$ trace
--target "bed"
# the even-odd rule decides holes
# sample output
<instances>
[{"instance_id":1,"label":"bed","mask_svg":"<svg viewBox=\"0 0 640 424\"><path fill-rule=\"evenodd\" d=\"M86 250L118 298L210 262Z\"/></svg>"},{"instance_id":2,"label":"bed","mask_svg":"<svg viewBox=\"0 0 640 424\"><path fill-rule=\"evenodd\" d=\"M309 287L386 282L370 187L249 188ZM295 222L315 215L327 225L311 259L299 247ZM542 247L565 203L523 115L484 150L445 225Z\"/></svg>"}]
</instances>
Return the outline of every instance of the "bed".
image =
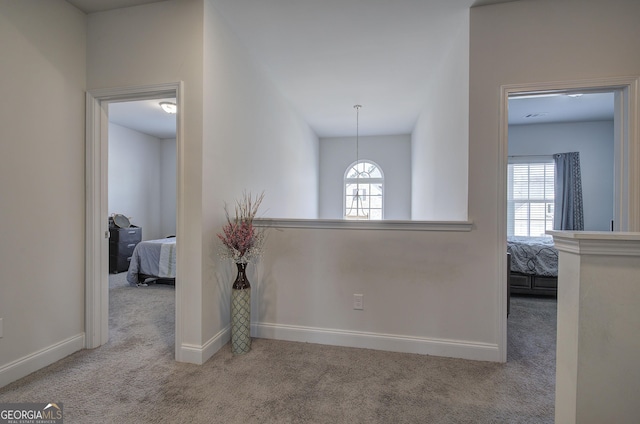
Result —
<instances>
[{"instance_id":1,"label":"bed","mask_svg":"<svg viewBox=\"0 0 640 424\"><path fill-rule=\"evenodd\" d=\"M511 255L510 266L511 270L509 280L510 289L512 294L532 294L557 296L558 253L554 246L553 239L549 237L522 237L512 236L507 238L507 252Z\"/></svg>"},{"instance_id":2,"label":"bed","mask_svg":"<svg viewBox=\"0 0 640 424\"><path fill-rule=\"evenodd\" d=\"M176 241L175 237L161 239L144 241L137 244L133 251L127 274L127 280L131 286L146 286L149 279L152 278L154 282L175 284L176 256Z\"/></svg>"}]
</instances>

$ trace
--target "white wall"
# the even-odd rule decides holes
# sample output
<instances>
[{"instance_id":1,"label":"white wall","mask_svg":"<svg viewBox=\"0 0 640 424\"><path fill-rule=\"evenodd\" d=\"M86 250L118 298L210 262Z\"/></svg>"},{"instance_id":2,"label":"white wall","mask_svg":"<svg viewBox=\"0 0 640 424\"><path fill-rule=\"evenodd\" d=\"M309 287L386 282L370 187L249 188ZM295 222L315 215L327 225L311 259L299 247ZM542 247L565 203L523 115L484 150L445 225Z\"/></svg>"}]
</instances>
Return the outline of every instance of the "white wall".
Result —
<instances>
[{"instance_id":1,"label":"white wall","mask_svg":"<svg viewBox=\"0 0 640 424\"><path fill-rule=\"evenodd\" d=\"M176 139L163 139L161 142L161 161L160 190L161 202L160 211L161 233L162 237L176 234L176 196L177 184L176 163L177 159L176 154Z\"/></svg>"},{"instance_id":2,"label":"white wall","mask_svg":"<svg viewBox=\"0 0 640 424\"><path fill-rule=\"evenodd\" d=\"M615 233L565 232L559 231L552 234L559 251L559 277L557 321L556 382L555 423L583 423L590 424L607 422L624 423L636 423L640 414L640 404L636 395L640 389L640 368L637 363L640 352L640 338L634 336L640 326L640 233Z\"/></svg>"},{"instance_id":3,"label":"white wall","mask_svg":"<svg viewBox=\"0 0 640 424\"><path fill-rule=\"evenodd\" d=\"M482 255L483 243L478 243L473 233L440 231L402 231L382 228L377 230L310 228L276 228L268 230L266 254L255 275L250 277L256 299L252 311L253 330L255 335L280 339L495 361L498 357L495 323L495 310L489 307L495 296L482 277L489 269L483 264ZM364 310L353 310L353 294L364 294Z\"/></svg>"},{"instance_id":4,"label":"white wall","mask_svg":"<svg viewBox=\"0 0 640 424\"><path fill-rule=\"evenodd\" d=\"M3 333L0 339L0 386L61 358L84 346L84 145L86 16L63 0L37 1L0 1L0 55L2 59L0 85L3 101L0 106L0 220L4 224L0 226L0 316L3 320Z\"/></svg>"},{"instance_id":5,"label":"white wall","mask_svg":"<svg viewBox=\"0 0 640 424\"><path fill-rule=\"evenodd\" d=\"M206 260L203 275L203 327L206 337L213 337L229 327L230 288L236 272L230 263L219 261L220 243L216 236L224 222L224 203L233 204L245 190L254 194L265 191L265 199L260 211L262 217L317 218L318 204L318 139L307 124L303 121L253 61L210 1L206 0L204 19L204 97L203 166L202 179L204 189L202 195L203 233L202 251Z\"/></svg>"},{"instance_id":6,"label":"white wall","mask_svg":"<svg viewBox=\"0 0 640 424\"><path fill-rule=\"evenodd\" d=\"M597 0L528 0L471 8L470 66L469 177L469 215L476 229L473 233L473 238L484 238L486 243L478 257L492 269L487 273L476 273L475 284L495 293L492 299L479 307L497 311L499 293L506 288L499 287L496 273L503 259L506 243L499 234L506 233L505 224L496 218L505 207L498 199L507 197L498 193L500 170L507 165L500 156L500 91L502 85L565 81L614 76L640 75L640 57L637 53L637 46L640 41L640 28L637 24L637 18L640 14L640 3L635 0L615 0L604 2ZM504 319L496 314L492 321L497 326Z\"/></svg>"},{"instance_id":7,"label":"white wall","mask_svg":"<svg viewBox=\"0 0 640 424\"><path fill-rule=\"evenodd\" d=\"M442 221L467 220L468 214L468 152L469 130L468 124L469 64L469 11L462 11L450 22L448 34L443 34L441 41L446 47L444 57L439 59L427 86L415 88L424 91L425 105L417 120L412 136L412 220L438 220Z\"/></svg>"},{"instance_id":8,"label":"white wall","mask_svg":"<svg viewBox=\"0 0 640 424\"><path fill-rule=\"evenodd\" d=\"M161 174L160 159L160 140L156 138L116 124L109 124L108 194L109 214L120 213L130 217L131 223L142 228L143 241L160 238L160 182Z\"/></svg>"},{"instance_id":9,"label":"white wall","mask_svg":"<svg viewBox=\"0 0 640 424\"><path fill-rule=\"evenodd\" d=\"M87 32L87 89L138 86L182 81L185 91L179 100L184 116L182 123L179 157L184 166L183 175L179 175L182 204L178 203L179 210L177 263L182 295L176 307L182 315L178 318L182 337L177 346L178 359L188 356L185 351L200 353L198 347L203 345L203 315L202 278L204 262L212 259L203 256L202 210L203 183L202 178L203 86L203 0L183 0L179 1L167 1L88 15ZM185 349L192 346L197 348Z\"/></svg>"},{"instance_id":10,"label":"white wall","mask_svg":"<svg viewBox=\"0 0 640 424\"><path fill-rule=\"evenodd\" d=\"M120 213L130 217L133 225L142 227L143 241L163 238L169 235L175 235L176 201L176 139L163 140L110 122L109 127L109 153L108 192L109 214Z\"/></svg>"},{"instance_id":11,"label":"white wall","mask_svg":"<svg viewBox=\"0 0 640 424\"><path fill-rule=\"evenodd\" d=\"M490 235L495 229L495 204L491 213L471 215L474 224L471 232L425 231L402 231L386 229L382 221L380 229L279 228L269 231L266 257L255 275L258 299L252 311L256 319L254 331L259 336L498 361L500 357L497 293L498 270L494 261ZM467 220L468 78L468 13L463 13L450 23L451 32L443 35L443 43L449 43L449 51L439 62L441 67L434 70L432 82L428 87L416 87L425 93L425 108L412 135L412 220ZM364 295L364 311L353 311L352 300L355 293ZM485 174L475 174L473 178L486 181Z\"/></svg>"},{"instance_id":12,"label":"white wall","mask_svg":"<svg viewBox=\"0 0 640 424\"><path fill-rule=\"evenodd\" d=\"M208 190L204 194L208 208L220 215L225 202L232 203L241 196L243 190L256 194L265 191L265 197L262 209L264 217L318 218L318 138L248 54L225 20L216 10L213 1L205 0L205 46L204 51L205 67L204 84L206 96L204 102L205 128L204 179L208 185L221 191Z\"/></svg>"},{"instance_id":13,"label":"white wall","mask_svg":"<svg viewBox=\"0 0 640 424\"><path fill-rule=\"evenodd\" d=\"M390 135L388 136L373 136L359 137L359 158L371 160L380 166L384 174L384 219L395 220L411 220L411 137L407 135ZM326 219L343 219L344 187L343 182L345 171L355 160L356 156L355 137L342 137L338 138L320 138L319 181L319 218Z\"/></svg>"},{"instance_id":14,"label":"white wall","mask_svg":"<svg viewBox=\"0 0 640 424\"><path fill-rule=\"evenodd\" d=\"M184 170L179 189L182 194L178 226L178 264L181 287L179 326L183 337L178 347L178 359L196 362L204 361L228 339L228 309L231 274L231 264L220 264L217 253L219 247L216 236L224 218L223 205L241 196L243 189L256 193L264 189L266 196L263 211L267 214L294 217L317 217L318 153L317 138L257 69L209 1L197 0L169 1L90 15L88 26L88 88L121 87L179 81L185 82L182 103L184 123L180 155Z\"/></svg>"},{"instance_id":15,"label":"white wall","mask_svg":"<svg viewBox=\"0 0 640 424\"><path fill-rule=\"evenodd\" d=\"M506 224L497 218L507 205L498 202L502 160L500 153L500 87L506 84L640 74L640 57L635 52L640 36L640 28L631 16L640 16L640 3L622 0L612 2L560 0L525 1L475 8L471 10L468 147L464 136L467 99L463 94L464 78L453 78L464 72L465 51L444 65L434 82L428 104L413 134L413 219L465 219L465 214L455 215L466 198L465 184L455 185L468 157L468 215L473 224L471 232L312 229L282 228L270 231L266 256L257 275L258 295L256 333L265 336L341 344L370 343L377 347L498 361L506 359L503 335L506 321L506 289L504 261ZM354 293L364 293L365 311L353 311L351 302ZM445 176L451 176L452 186L435 187L436 183L448 180ZM436 205L452 211L445 216L437 215ZM456 39L454 25L451 39Z\"/></svg>"},{"instance_id":16,"label":"white wall","mask_svg":"<svg viewBox=\"0 0 640 424\"><path fill-rule=\"evenodd\" d=\"M580 152L581 171L582 181L585 231L609 231L611 222L613 218L613 157L614 146L613 133L613 121L597 121L593 122L561 123L524 125L515 125L509 126L509 138L508 155L551 155L555 153L574 152Z\"/></svg>"},{"instance_id":17,"label":"white wall","mask_svg":"<svg viewBox=\"0 0 640 424\"><path fill-rule=\"evenodd\" d=\"M248 54L246 49L235 36L225 20L216 10L213 1L205 0L205 42L204 55L205 65L204 86L205 90L204 113L205 117L204 178L207 185L221 191L207 190L204 194L211 216L220 216L225 202L232 203L246 190L256 194L265 190L265 197L262 210L265 217L318 218L318 138Z\"/></svg>"}]
</instances>

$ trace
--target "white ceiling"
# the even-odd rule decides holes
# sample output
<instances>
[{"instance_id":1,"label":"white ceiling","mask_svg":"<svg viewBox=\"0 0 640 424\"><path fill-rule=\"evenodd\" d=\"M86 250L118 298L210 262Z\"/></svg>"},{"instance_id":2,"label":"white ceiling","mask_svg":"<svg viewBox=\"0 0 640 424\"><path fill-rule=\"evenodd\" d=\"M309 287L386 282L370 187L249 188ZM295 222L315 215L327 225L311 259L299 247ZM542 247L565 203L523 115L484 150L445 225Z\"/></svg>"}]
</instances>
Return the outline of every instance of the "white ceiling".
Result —
<instances>
[{"instance_id":1,"label":"white ceiling","mask_svg":"<svg viewBox=\"0 0 640 424\"><path fill-rule=\"evenodd\" d=\"M450 32L459 27L475 0L392 0L382 1L360 0L212 0L213 5L225 18L251 55L319 137L353 135L355 124L353 105L360 104L360 131L362 135L411 133L418 117L425 105L426 91L433 71L455 41Z\"/></svg>"},{"instance_id":2,"label":"white ceiling","mask_svg":"<svg viewBox=\"0 0 640 424\"><path fill-rule=\"evenodd\" d=\"M607 93L584 93L558 94L518 97L510 98L508 106L509 124L512 125L590 121L613 120L614 116L614 95L612 91Z\"/></svg>"},{"instance_id":3,"label":"white ceiling","mask_svg":"<svg viewBox=\"0 0 640 424\"><path fill-rule=\"evenodd\" d=\"M160 106L160 102L176 102L176 98L160 99L109 103L109 122L117 124L162 139L171 139L176 137L176 115L167 113L162 110Z\"/></svg>"},{"instance_id":4,"label":"white ceiling","mask_svg":"<svg viewBox=\"0 0 640 424\"><path fill-rule=\"evenodd\" d=\"M320 137L353 135L355 118L353 105L360 104L360 135L401 134L410 133L423 106L425 95L420 88L426 86L433 68L447 48L446 30L459 21L461 14L471 7L521 0L394 0L382 1L360 0L211 0L212 4L223 15L255 61L265 72L291 104ZM150 0L66 0L88 13L154 2ZM517 116L547 111L546 120L558 115L551 106L544 106L537 103L530 112L519 110ZM528 100L519 100L518 108L527 106Z\"/></svg>"}]
</instances>

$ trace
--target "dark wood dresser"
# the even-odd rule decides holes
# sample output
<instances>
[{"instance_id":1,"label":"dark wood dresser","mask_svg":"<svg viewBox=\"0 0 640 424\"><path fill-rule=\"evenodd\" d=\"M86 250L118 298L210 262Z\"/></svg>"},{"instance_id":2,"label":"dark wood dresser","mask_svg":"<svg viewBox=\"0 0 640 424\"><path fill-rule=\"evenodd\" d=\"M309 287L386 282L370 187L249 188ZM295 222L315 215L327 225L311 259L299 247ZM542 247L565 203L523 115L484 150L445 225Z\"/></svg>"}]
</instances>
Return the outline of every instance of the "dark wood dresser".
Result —
<instances>
[{"instance_id":1,"label":"dark wood dresser","mask_svg":"<svg viewBox=\"0 0 640 424\"><path fill-rule=\"evenodd\" d=\"M109 230L110 234L109 243L109 273L118 273L128 270L132 254L135 247L142 239L142 227L132 226L128 228L110 227Z\"/></svg>"}]
</instances>

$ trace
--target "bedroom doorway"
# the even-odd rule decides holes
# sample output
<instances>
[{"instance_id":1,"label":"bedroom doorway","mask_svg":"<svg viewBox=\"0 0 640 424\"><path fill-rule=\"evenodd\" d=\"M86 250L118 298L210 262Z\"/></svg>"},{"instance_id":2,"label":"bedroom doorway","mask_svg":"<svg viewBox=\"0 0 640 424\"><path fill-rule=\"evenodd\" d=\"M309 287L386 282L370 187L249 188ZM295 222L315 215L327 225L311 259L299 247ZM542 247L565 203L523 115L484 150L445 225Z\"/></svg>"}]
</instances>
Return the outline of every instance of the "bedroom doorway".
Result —
<instances>
[{"instance_id":1,"label":"bedroom doorway","mask_svg":"<svg viewBox=\"0 0 640 424\"><path fill-rule=\"evenodd\" d=\"M180 182L182 169L181 156L181 83L169 83L159 85L96 90L87 93L87 132L86 155L87 160L86 183L87 188L86 233L86 283L85 344L87 348L94 348L106 343L109 338L109 279L114 263L110 263L109 238L111 233L108 217L114 213L132 217L129 223L140 227L145 239L169 236L179 239L180 229ZM172 101L175 105L177 114L173 115L174 135L165 138L166 133L160 137L147 134L153 129L128 128L125 121L110 122L110 116L121 114L118 108L125 108L124 115L132 115L127 108L144 104L158 106L159 101ZM109 161L114 153L109 151L110 129L122 139L117 141L120 158L130 155L126 168L137 167L142 169L130 170L116 168L115 175L123 180L116 184L109 180ZM151 202L161 207L162 203L173 203L173 210L163 214L154 214L144 203L149 201L150 192L160 192L160 185L156 181L151 188L142 184L151 182L155 175L170 186L165 192L173 191L173 195L158 196ZM180 284L176 284L173 293L174 310L170 312L174 321L172 337L176 352L181 340L179 317ZM164 163L173 162L173 176L171 184L166 182L167 175L163 176L153 170L162 166L164 152ZM132 178L142 185L136 189L143 200L127 204L126 197L136 183ZM145 146L137 153L131 142L131 136ZM143 165L145 153L155 157L156 162ZM110 184L119 186L117 195L110 193ZM122 272L121 280L128 273ZM111 205L119 210L112 210ZM155 140L157 144L150 143Z\"/></svg>"},{"instance_id":2,"label":"bedroom doorway","mask_svg":"<svg viewBox=\"0 0 640 424\"><path fill-rule=\"evenodd\" d=\"M639 224L638 214L640 209L638 193L629 185L640 168L640 159L637 154L640 144L635 122L638 98L635 93L638 86L638 79L626 78L609 79L560 83L502 86L501 111L500 153L502 165L499 186L503 207L500 212L499 242L507 251L508 215L513 219L513 212L508 214L509 156L522 156L518 158L512 158L514 163L523 162L522 157L537 156L543 162L554 154L580 150L575 147L579 140L574 140L574 147L554 145L547 147L558 151L534 151L538 146L529 146L529 150L516 150L511 144L511 138L527 138L525 128L518 129L510 128L510 123L517 119L522 120L523 116L511 116L516 111L523 111L519 107L513 106L513 102L526 102L527 98L539 100L561 100L566 105L587 95L606 97L610 100L608 118L595 118L588 131L611 132L608 136L610 146L606 146L608 154L598 153L602 165L606 165L608 175L595 179L600 180L607 179L606 186L598 188L607 192L605 201L599 200L604 206L597 221L600 228L585 228L586 230L619 231L637 231ZM501 349L503 360L507 361L507 346L514 350L512 337L507 337L508 327L506 310L501 319L502 337L504 349ZM501 283L501 297L507 301L502 303L508 311L511 304L508 273L503 273L504 277ZM538 108L527 112L532 124L537 118L549 116L549 111ZM500 269L507 269L506 255L500 259ZM540 131L532 131L528 138L533 139L542 135ZM553 205L550 210L542 208L540 213L553 216ZM550 282L540 278L541 287L545 289ZM558 113L571 113L571 110L556 109ZM607 125L602 123L603 119L612 121ZM571 126L581 119L573 118ZM606 164L602 163L602 157L608 158ZM555 290L546 290L549 295Z\"/></svg>"},{"instance_id":3,"label":"bedroom doorway","mask_svg":"<svg viewBox=\"0 0 640 424\"><path fill-rule=\"evenodd\" d=\"M138 349L161 350L172 345L175 337L175 326L176 192L176 97L156 99L132 100L108 103L108 170L109 262L109 324L110 340L136 337L145 341ZM133 320L137 325L131 326Z\"/></svg>"}]
</instances>

